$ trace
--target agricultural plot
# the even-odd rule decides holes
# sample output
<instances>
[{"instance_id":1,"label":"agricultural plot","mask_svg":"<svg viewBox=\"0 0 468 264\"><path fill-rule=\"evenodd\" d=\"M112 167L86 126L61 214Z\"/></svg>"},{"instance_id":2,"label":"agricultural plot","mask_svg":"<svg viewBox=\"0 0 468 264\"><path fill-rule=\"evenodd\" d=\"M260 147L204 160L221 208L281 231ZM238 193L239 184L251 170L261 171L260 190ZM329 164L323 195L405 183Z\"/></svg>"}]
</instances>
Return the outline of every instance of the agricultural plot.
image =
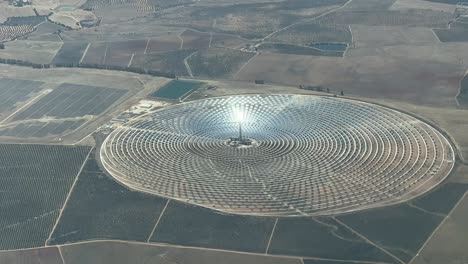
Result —
<instances>
[{"instance_id":1,"label":"agricultural plot","mask_svg":"<svg viewBox=\"0 0 468 264\"><path fill-rule=\"evenodd\" d=\"M76 120L78 121L48 122L33 122L23 123L11 126L0 127L0 136L12 137L25 138L41 138L61 135L65 133L65 132L70 133L77 129L87 121L83 120Z\"/></svg>"},{"instance_id":2,"label":"agricultural plot","mask_svg":"<svg viewBox=\"0 0 468 264\"><path fill-rule=\"evenodd\" d=\"M52 63L56 65L78 65L88 45L88 43L80 42L65 42L53 60Z\"/></svg>"},{"instance_id":3,"label":"agricultural plot","mask_svg":"<svg viewBox=\"0 0 468 264\"><path fill-rule=\"evenodd\" d=\"M105 60L105 65L114 65L121 66L125 67L129 65L131 58L134 54L143 54L145 50L147 44L147 40L129 40L127 41L109 42L104 53L106 55Z\"/></svg>"},{"instance_id":4,"label":"agricultural plot","mask_svg":"<svg viewBox=\"0 0 468 264\"><path fill-rule=\"evenodd\" d=\"M295 255L309 257L338 259L345 261L361 261L384 262L392 263L394 259L375 247L349 231L330 218L280 218L277 223L268 253L270 254L289 255Z\"/></svg>"},{"instance_id":5,"label":"agricultural plot","mask_svg":"<svg viewBox=\"0 0 468 264\"><path fill-rule=\"evenodd\" d=\"M275 257L257 254L257 255L190 248L179 248L170 246L150 245L137 244L118 242L96 242L62 246L61 251L66 264L101 263L124 264L135 263L174 264L178 263L183 264L255 264L302 264L299 258Z\"/></svg>"},{"instance_id":6,"label":"agricultural plot","mask_svg":"<svg viewBox=\"0 0 468 264\"><path fill-rule=\"evenodd\" d=\"M112 7L122 7L134 9L139 13L143 14L153 12L156 8L147 1L121 0L87 0L85 4L81 8L85 10L95 10L93 11L99 10L103 11Z\"/></svg>"},{"instance_id":7,"label":"agricultural plot","mask_svg":"<svg viewBox=\"0 0 468 264\"><path fill-rule=\"evenodd\" d=\"M91 43L83 59L82 64L85 65L104 65L106 60L106 55L108 48L108 44L105 42L99 42L97 43Z\"/></svg>"},{"instance_id":8,"label":"agricultural plot","mask_svg":"<svg viewBox=\"0 0 468 264\"><path fill-rule=\"evenodd\" d=\"M0 42L9 41L15 39L19 37L27 34L33 31L34 27L30 25L13 25L15 26L7 25L0 25Z\"/></svg>"},{"instance_id":9,"label":"agricultural plot","mask_svg":"<svg viewBox=\"0 0 468 264\"><path fill-rule=\"evenodd\" d=\"M24 102L28 100L32 94L40 91L41 89L42 82L25 80L21 80L5 78L0 78L0 118L3 112L8 112L13 110L17 107L15 105L20 102Z\"/></svg>"},{"instance_id":10,"label":"agricultural plot","mask_svg":"<svg viewBox=\"0 0 468 264\"><path fill-rule=\"evenodd\" d=\"M71 186L80 169L89 151L89 147L44 146L40 145L21 145L8 144L0 146L0 185L2 216L0 220L0 249L26 248L43 246L55 222Z\"/></svg>"},{"instance_id":11,"label":"agricultural plot","mask_svg":"<svg viewBox=\"0 0 468 264\"><path fill-rule=\"evenodd\" d=\"M196 50L178 50L170 52L149 54L138 54L134 56L131 66L141 68L148 70L153 70L163 72L169 72L173 73L177 76L188 76L187 69L184 63L184 59Z\"/></svg>"},{"instance_id":12,"label":"agricultural plot","mask_svg":"<svg viewBox=\"0 0 468 264\"><path fill-rule=\"evenodd\" d=\"M224 249L248 252L253 252L264 253L266 249L275 222L275 218L263 218L250 216L230 215L221 214L208 209L171 201L165 211L150 241L180 245Z\"/></svg>"},{"instance_id":13,"label":"agricultural plot","mask_svg":"<svg viewBox=\"0 0 468 264\"><path fill-rule=\"evenodd\" d=\"M132 59L132 54L119 53L115 51L110 51L110 49L108 49L106 58L105 59L105 65L118 66L123 67L127 67L130 63L131 57Z\"/></svg>"},{"instance_id":14,"label":"agricultural plot","mask_svg":"<svg viewBox=\"0 0 468 264\"><path fill-rule=\"evenodd\" d=\"M48 244L58 244L88 240L109 239L116 239L146 242L151 233L154 226L166 203L165 199L147 195L137 192L131 191L117 183L102 171L94 158L95 153L93 152L88 160L80 175L60 220Z\"/></svg>"},{"instance_id":15,"label":"agricultural plot","mask_svg":"<svg viewBox=\"0 0 468 264\"><path fill-rule=\"evenodd\" d=\"M323 50L315 48L281 43L262 43L258 48L259 51L267 52L272 53L278 53L298 55L323 56L342 57L344 52L343 51L329 50Z\"/></svg>"},{"instance_id":16,"label":"agricultural plot","mask_svg":"<svg viewBox=\"0 0 468 264\"><path fill-rule=\"evenodd\" d=\"M395 10L387 11L344 11L331 13L319 19L317 22L329 25L357 25L380 26L396 26L417 27L415 26L434 28L443 28L447 27L447 23L453 18L453 14L446 12L417 9L408 9L410 10L393 11Z\"/></svg>"},{"instance_id":17,"label":"agricultural plot","mask_svg":"<svg viewBox=\"0 0 468 264\"><path fill-rule=\"evenodd\" d=\"M26 60L33 63L44 64L49 64L53 59L62 46L62 42L52 41L40 41L36 40L32 41L28 40L17 40L5 43L5 49L0 49L0 58L7 59ZM51 35L56 37L56 35Z\"/></svg>"},{"instance_id":18,"label":"agricultural plot","mask_svg":"<svg viewBox=\"0 0 468 264\"><path fill-rule=\"evenodd\" d=\"M465 75L460 84L460 91L456 99L460 105L464 107L468 107L468 75Z\"/></svg>"},{"instance_id":19,"label":"agricultural plot","mask_svg":"<svg viewBox=\"0 0 468 264\"><path fill-rule=\"evenodd\" d=\"M461 184L450 184L444 186L437 190L404 204L375 209L336 217L347 225L378 245L384 248L402 260L407 262L411 260L434 230L463 195L467 187Z\"/></svg>"},{"instance_id":20,"label":"agricultural plot","mask_svg":"<svg viewBox=\"0 0 468 264\"><path fill-rule=\"evenodd\" d=\"M342 10L351 11L365 11L382 10L386 10L392 6L395 2L397 0L378 0L380 1L372 0L353 0Z\"/></svg>"},{"instance_id":21,"label":"agricultural plot","mask_svg":"<svg viewBox=\"0 0 468 264\"><path fill-rule=\"evenodd\" d=\"M165 99L169 99L172 100L181 99L200 87L201 87L202 83L198 82L186 81L173 80L149 96L159 98Z\"/></svg>"},{"instance_id":22,"label":"agricultural plot","mask_svg":"<svg viewBox=\"0 0 468 264\"><path fill-rule=\"evenodd\" d=\"M172 35L168 36L160 36L153 38L151 38L147 44L146 54L156 53L160 53L178 50L180 48L181 44L181 40L179 37Z\"/></svg>"},{"instance_id":23,"label":"agricultural plot","mask_svg":"<svg viewBox=\"0 0 468 264\"><path fill-rule=\"evenodd\" d=\"M458 205L446 220L435 233L412 263L417 264L429 264L452 263L467 263L468 259L468 252L465 247L468 243L468 236L464 235L467 233L468 211L468 193L460 201Z\"/></svg>"},{"instance_id":24,"label":"agricultural plot","mask_svg":"<svg viewBox=\"0 0 468 264\"><path fill-rule=\"evenodd\" d=\"M33 26L34 27L41 23L46 21L46 16L30 16L26 17L9 17L3 24L12 26L29 25Z\"/></svg>"},{"instance_id":25,"label":"agricultural plot","mask_svg":"<svg viewBox=\"0 0 468 264\"><path fill-rule=\"evenodd\" d=\"M434 31L439 39L443 42L468 42L468 23L459 23L455 22L451 24L450 28L446 29L434 29Z\"/></svg>"},{"instance_id":26,"label":"agricultural plot","mask_svg":"<svg viewBox=\"0 0 468 264\"><path fill-rule=\"evenodd\" d=\"M128 8L133 8L137 10L141 13L145 13L152 12L161 8L173 7L176 6L194 2L194 0L87 0L85 4L80 8L95 10L104 9L104 10L110 7L120 6Z\"/></svg>"},{"instance_id":27,"label":"agricultural plot","mask_svg":"<svg viewBox=\"0 0 468 264\"><path fill-rule=\"evenodd\" d=\"M252 44L250 40L243 39L237 36L226 34L215 34L217 33L213 34L211 43L211 47L226 48L238 48L244 46L248 44Z\"/></svg>"},{"instance_id":28,"label":"agricultural plot","mask_svg":"<svg viewBox=\"0 0 468 264\"><path fill-rule=\"evenodd\" d=\"M128 90L99 87L70 84L64 83L28 108L15 116L14 120L38 119L45 117L70 118L75 117L80 117L90 115L98 115L102 113L109 107L127 93Z\"/></svg>"},{"instance_id":29,"label":"agricultural plot","mask_svg":"<svg viewBox=\"0 0 468 264\"><path fill-rule=\"evenodd\" d=\"M63 264L60 254L57 248L43 248L39 249L34 249L15 251L0 252L0 263L16 263L20 264L35 263L59 264Z\"/></svg>"},{"instance_id":30,"label":"agricultural plot","mask_svg":"<svg viewBox=\"0 0 468 264\"><path fill-rule=\"evenodd\" d=\"M146 39L141 39L137 40L131 40L121 41L109 42L108 45L109 50L108 51L108 56L112 56L112 54L143 54L145 50L148 40Z\"/></svg>"},{"instance_id":31,"label":"agricultural plot","mask_svg":"<svg viewBox=\"0 0 468 264\"><path fill-rule=\"evenodd\" d=\"M318 49L326 51L344 51L346 50L348 46L347 44L339 43L316 43L309 45L309 47Z\"/></svg>"},{"instance_id":32,"label":"agricultural plot","mask_svg":"<svg viewBox=\"0 0 468 264\"><path fill-rule=\"evenodd\" d=\"M199 32L192 30L185 30L181 35L182 40L183 38L183 43L182 48L187 49L204 49L208 48L210 40L210 34L208 33Z\"/></svg>"},{"instance_id":33,"label":"agricultural plot","mask_svg":"<svg viewBox=\"0 0 468 264\"><path fill-rule=\"evenodd\" d=\"M60 32L65 30L65 28L59 25L52 23L48 21L45 21L36 27L35 31L26 35L27 36L21 37L24 38L38 40L50 40L58 42L61 42L61 40L56 33Z\"/></svg>"},{"instance_id":34,"label":"agricultural plot","mask_svg":"<svg viewBox=\"0 0 468 264\"><path fill-rule=\"evenodd\" d=\"M200 51L195 54L191 56L188 62L192 71L195 76L212 77L218 78L221 77L229 77L240 69L240 67L255 55L255 53L249 52L244 52L237 50L215 48L211 48L206 50Z\"/></svg>"},{"instance_id":35,"label":"agricultural plot","mask_svg":"<svg viewBox=\"0 0 468 264\"><path fill-rule=\"evenodd\" d=\"M464 2L461 0L423 0L425 1L434 2L436 3L451 4L455 5L461 2Z\"/></svg>"},{"instance_id":36,"label":"agricultural plot","mask_svg":"<svg viewBox=\"0 0 468 264\"><path fill-rule=\"evenodd\" d=\"M393 27L385 26L375 26L353 25L351 27L354 38L353 47L357 49L362 48L379 48L387 46L408 45L426 45L432 43L437 43L438 41L431 29L422 27L415 27L397 26Z\"/></svg>"},{"instance_id":37,"label":"agricultural plot","mask_svg":"<svg viewBox=\"0 0 468 264\"><path fill-rule=\"evenodd\" d=\"M312 45L314 43L351 43L352 36L348 25L340 25L330 24L330 25L314 22L308 22L291 27L286 30L277 33L268 38L269 41L296 44L308 46Z\"/></svg>"},{"instance_id":38,"label":"agricultural plot","mask_svg":"<svg viewBox=\"0 0 468 264\"><path fill-rule=\"evenodd\" d=\"M447 183L442 186L428 194L417 199L409 202L410 205L416 206L430 212L438 213L447 215L453 208L453 207L460 199L463 195L468 189L468 184L451 183Z\"/></svg>"},{"instance_id":39,"label":"agricultural plot","mask_svg":"<svg viewBox=\"0 0 468 264\"><path fill-rule=\"evenodd\" d=\"M212 31L220 33L227 33L241 36L247 38L261 38L285 26L289 25L302 19L313 17L344 4L346 1L339 0L327 1L319 0L321 1L287 0L288 1L261 3L251 3L231 5L209 6L196 6L188 8L180 8L177 12L162 14L161 19L165 25L173 25L184 26L197 29L204 31ZM270 14L265 17L265 13Z\"/></svg>"}]
</instances>

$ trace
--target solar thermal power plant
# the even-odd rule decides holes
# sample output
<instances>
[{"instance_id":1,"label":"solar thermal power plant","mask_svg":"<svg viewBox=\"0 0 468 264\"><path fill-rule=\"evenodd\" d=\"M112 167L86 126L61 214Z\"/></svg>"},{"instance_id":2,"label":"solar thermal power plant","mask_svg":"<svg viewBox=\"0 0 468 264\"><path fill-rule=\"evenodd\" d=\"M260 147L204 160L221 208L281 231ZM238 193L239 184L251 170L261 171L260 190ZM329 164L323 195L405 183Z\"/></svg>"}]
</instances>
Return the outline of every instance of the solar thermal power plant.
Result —
<instances>
[{"instance_id":1,"label":"solar thermal power plant","mask_svg":"<svg viewBox=\"0 0 468 264\"><path fill-rule=\"evenodd\" d=\"M448 140L438 131L424 122L407 114L377 105L349 99L308 95L243 95L205 99L176 105L150 113L117 128L108 136L100 150L102 164L116 180L132 189L197 205L228 213L267 216L297 216L337 214L403 202L425 193L440 183L447 177L454 165L454 152Z\"/></svg>"}]
</instances>

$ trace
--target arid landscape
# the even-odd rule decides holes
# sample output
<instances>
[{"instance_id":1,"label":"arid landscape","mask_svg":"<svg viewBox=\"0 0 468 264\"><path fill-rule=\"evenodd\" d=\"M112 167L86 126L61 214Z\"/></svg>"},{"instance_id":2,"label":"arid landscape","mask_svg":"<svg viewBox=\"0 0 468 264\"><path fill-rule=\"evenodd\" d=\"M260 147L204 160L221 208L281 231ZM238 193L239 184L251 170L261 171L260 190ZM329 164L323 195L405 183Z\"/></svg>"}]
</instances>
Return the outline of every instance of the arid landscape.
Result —
<instances>
[{"instance_id":1,"label":"arid landscape","mask_svg":"<svg viewBox=\"0 0 468 264\"><path fill-rule=\"evenodd\" d=\"M86 263L210 263L283 264L374 263L449 264L468 263L468 213L468 2L447 0L57 0L0 0L0 263L42 263L63 264ZM244 125L247 144L222 113L233 97L251 116L263 118Z\"/></svg>"}]
</instances>

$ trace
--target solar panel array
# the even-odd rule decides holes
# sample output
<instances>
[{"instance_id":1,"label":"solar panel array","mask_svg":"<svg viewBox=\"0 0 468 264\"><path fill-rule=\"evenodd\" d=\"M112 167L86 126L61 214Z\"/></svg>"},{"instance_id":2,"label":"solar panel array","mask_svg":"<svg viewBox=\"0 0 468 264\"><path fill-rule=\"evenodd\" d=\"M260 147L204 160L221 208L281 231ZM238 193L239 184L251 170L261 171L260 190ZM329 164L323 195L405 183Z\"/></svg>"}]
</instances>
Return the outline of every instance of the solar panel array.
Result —
<instances>
[{"instance_id":1,"label":"solar panel array","mask_svg":"<svg viewBox=\"0 0 468 264\"><path fill-rule=\"evenodd\" d=\"M333 214L392 204L412 198L425 192L438 184L448 175L454 164L454 154L449 142L442 134L422 121L400 112L373 104L338 98L300 95L250 95L214 98L181 104L152 113L118 128L111 133L101 148L101 159L105 167L115 179L133 189L179 200L229 213L271 216L292 216ZM254 144L249 147L233 147L229 145L229 138L238 136L238 125L235 116L240 111L245 116L242 126L245 137L253 140Z\"/></svg>"}]
</instances>

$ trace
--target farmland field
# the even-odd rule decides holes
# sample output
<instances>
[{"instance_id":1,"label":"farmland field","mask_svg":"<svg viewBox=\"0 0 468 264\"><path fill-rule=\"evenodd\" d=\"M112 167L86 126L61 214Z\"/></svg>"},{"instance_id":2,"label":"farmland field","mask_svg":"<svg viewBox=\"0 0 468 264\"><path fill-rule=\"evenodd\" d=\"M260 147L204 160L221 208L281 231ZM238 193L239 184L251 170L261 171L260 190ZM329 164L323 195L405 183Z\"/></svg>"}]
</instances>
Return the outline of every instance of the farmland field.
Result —
<instances>
[{"instance_id":1,"label":"farmland field","mask_svg":"<svg viewBox=\"0 0 468 264\"><path fill-rule=\"evenodd\" d=\"M249 40L243 39L237 36L226 34L213 34L211 45L211 47L228 48L238 48L252 43Z\"/></svg>"},{"instance_id":2,"label":"farmland field","mask_svg":"<svg viewBox=\"0 0 468 264\"><path fill-rule=\"evenodd\" d=\"M166 25L183 26L198 29L204 31L213 31L219 33L226 33L238 35L247 38L261 38L278 29L305 18L318 15L345 3L346 1L342 0L324 1L287 0L280 2L256 3L242 3L234 5L226 5L186 8L179 9L177 13L169 13L165 14L161 17ZM268 12L268 16L263 15Z\"/></svg>"},{"instance_id":3,"label":"farmland field","mask_svg":"<svg viewBox=\"0 0 468 264\"><path fill-rule=\"evenodd\" d=\"M84 58L83 59L82 64L95 65L104 65L105 63L106 57L106 53L108 49L108 44L105 42L98 42L96 43L91 43Z\"/></svg>"},{"instance_id":4,"label":"farmland field","mask_svg":"<svg viewBox=\"0 0 468 264\"><path fill-rule=\"evenodd\" d=\"M270 254L291 255L306 256L323 258L342 259L357 261L392 262L392 258L388 256L372 245L366 242L340 225L330 218L279 218L274 235L272 239L269 251Z\"/></svg>"},{"instance_id":5,"label":"farmland field","mask_svg":"<svg viewBox=\"0 0 468 264\"><path fill-rule=\"evenodd\" d=\"M151 240L152 241L179 245L226 249L261 253L265 252L270 234L273 228L275 220L274 218L263 218L250 216L230 215L221 214L208 209L179 203L180 202L171 201L165 211Z\"/></svg>"},{"instance_id":6,"label":"farmland field","mask_svg":"<svg viewBox=\"0 0 468 264\"><path fill-rule=\"evenodd\" d=\"M60 210L72 184L89 151L90 147L76 147L6 144L8 145L0 145L0 185L2 216L0 220L0 249L19 248L26 248L43 246L56 220Z\"/></svg>"},{"instance_id":7,"label":"farmland field","mask_svg":"<svg viewBox=\"0 0 468 264\"><path fill-rule=\"evenodd\" d=\"M138 40L133 40L119 41L109 42L108 45L108 52L109 56L112 56L112 54L140 54L144 53L147 43L148 39L140 39Z\"/></svg>"},{"instance_id":8,"label":"farmland field","mask_svg":"<svg viewBox=\"0 0 468 264\"><path fill-rule=\"evenodd\" d=\"M46 21L46 17L44 16L31 16L27 17L10 17L3 23L6 25L16 26L23 25L27 25L36 26L41 23Z\"/></svg>"},{"instance_id":9,"label":"farmland field","mask_svg":"<svg viewBox=\"0 0 468 264\"><path fill-rule=\"evenodd\" d=\"M344 56L342 51L328 50L322 50L314 48L294 45L290 44L276 43L265 43L260 45L258 49L262 51L273 53L278 53L298 55L322 56L340 57Z\"/></svg>"},{"instance_id":10,"label":"farmland field","mask_svg":"<svg viewBox=\"0 0 468 264\"><path fill-rule=\"evenodd\" d=\"M210 34L206 33L199 32L191 30L185 30L181 35L182 40L183 38L183 44L182 48L187 49L203 49L208 48L210 40Z\"/></svg>"},{"instance_id":11,"label":"farmland field","mask_svg":"<svg viewBox=\"0 0 468 264\"><path fill-rule=\"evenodd\" d=\"M137 192L131 191L120 185L112 179L106 173L102 172L95 159L94 159L94 151L86 163L68 202L58 225L48 243L51 244L58 244L88 240L105 239L115 239L139 241L146 241L148 238L160 214L166 203L165 199L147 195Z\"/></svg>"},{"instance_id":12,"label":"farmland field","mask_svg":"<svg viewBox=\"0 0 468 264\"><path fill-rule=\"evenodd\" d=\"M447 219L441 226L415 259L413 263L418 264L428 264L451 263L466 263L468 260L468 253L466 249L466 246L468 242L468 236L465 236L467 229L466 224L468 220L468 195L465 195L458 205Z\"/></svg>"},{"instance_id":13,"label":"farmland field","mask_svg":"<svg viewBox=\"0 0 468 264\"><path fill-rule=\"evenodd\" d=\"M25 110L21 112L14 117L14 120L36 119L44 117L55 117L62 118L77 117L89 115L98 115L105 111L110 106L128 92L122 89L118 89L71 84L65 84L60 85L60 86Z\"/></svg>"},{"instance_id":14,"label":"farmland field","mask_svg":"<svg viewBox=\"0 0 468 264\"><path fill-rule=\"evenodd\" d=\"M249 52L244 52L236 50L215 48L210 48L210 49L202 51L197 52L195 55L191 56L188 62L192 71L194 76L211 77L229 77L233 74L245 63L251 58L255 55L255 53Z\"/></svg>"},{"instance_id":15,"label":"farmland field","mask_svg":"<svg viewBox=\"0 0 468 264\"><path fill-rule=\"evenodd\" d=\"M21 39L25 38L37 40L42 40L46 39L49 40L54 40L57 42L61 42L61 40L56 33L60 31L64 31L66 29L65 28L56 24L52 23L48 21L46 21L37 26L35 31L26 35L26 36L21 38Z\"/></svg>"},{"instance_id":16,"label":"farmland field","mask_svg":"<svg viewBox=\"0 0 468 264\"><path fill-rule=\"evenodd\" d=\"M16 263L20 264L33 263L56 264L63 264L60 254L57 248L44 248L40 249L34 249L15 251L8 252L4 252L0 254L0 263Z\"/></svg>"},{"instance_id":17,"label":"farmland field","mask_svg":"<svg viewBox=\"0 0 468 264\"><path fill-rule=\"evenodd\" d=\"M167 52L177 50L180 48L181 44L181 40L179 37L172 35L168 36L160 36L152 38L149 40L146 52L147 54L156 53Z\"/></svg>"},{"instance_id":18,"label":"farmland field","mask_svg":"<svg viewBox=\"0 0 468 264\"><path fill-rule=\"evenodd\" d=\"M350 44L352 36L348 25L326 24L316 22L312 21L307 23L302 23L279 32L271 36L268 40L275 42L281 42L297 44L308 46L314 43L325 43L329 42L336 43L348 43Z\"/></svg>"},{"instance_id":19,"label":"farmland field","mask_svg":"<svg viewBox=\"0 0 468 264\"><path fill-rule=\"evenodd\" d=\"M29 25L0 25L0 42L9 41L15 39L19 37L27 34L33 31L34 30L33 26Z\"/></svg>"},{"instance_id":20,"label":"farmland field","mask_svg":"<svg viewBox=\"0 0 468 264\"><path fill-rule=\"evenodd\" d=\"M315 48L322 50L333 51L345 51L347 47L347 44L339 43L317 43L309 45L310 47Z\"/></svg>"},{"instance_id":21,"label":"farmland field","mask_svg":"<svg viewBox=\"0 0 468 264\"><path fill-rule=\"evenodd\" d=\"M101 263L124 264L134 263L143 264L173 264L177 263L184 264L207 264L211 263L224 264L302 264L300 258L276 257L268 256L261 254L253 255L241 253L207 250L192 248L180 248L168 246L135 244L119 242L94 242L89 243L61 246L65 264Z\"/></svg>"},{"instance_id":22,"label":"farmland field","mask_svg":"<svg viewBox=\"0 0 468 264\"><path fill-rule=\"evenodd\" d=\"M454 17L451 13L438 11L410 9L411 10L397 11L345 11L332 13L319 19L318 23L323 23L329 25L351 25L355 24L373 26L398 26L403 25L409 27L419 26L423 27L440 28L447 27L447 23Z\"/></svg>"},{"instance_id":23,"label":"farmland field","mask_svg":"<svg viewBox=\"0 0 468 264\"><path fill-rule=\"evenodd\" d=\"M184 59L196 50L177 50L169 52L148 54L138 54L134 56L131 66L134 67L140 67L144 69L157 71L164 72L171 72L178 76L188 76L187 69L184 63Z\"/></svg>"},{"instance_id":24,"label":"farmland field","mask_svg":"<svg viewBox=\"0 0 468 264\"><path fill-rule=\"evenodd\" d=\"M438 38L443 42L468 42L468 24L466 23L458 23L454 22L453 24L452 22L450 29L434 29L434 31L437 35Z\"/></svg>"},{"instance_id":25,"label":"farmland field","mask_svg":"<svg viewBox=\"0 0 468 264\"><path fill-rule=\"evenodd\" d=\"M353 0L350 4L345 7L344 10L353 10L364 11L381 10L385 10L387 9L394 4L396 0L381 0L377 1L373 0Z\"/></svg>"},{"instance_id":26,"label":"farmland field","mask_svg":"<svg viewBox=\"0 0 468 264\"><path fill-rule=\"evenodd\" d=\"M56 64L63 65L77 65L79 64L85 50L88 45L88 43L80 42L65 42L53 60L52 63L58 65Z\"/></svg>"},{"instance_id":27,"label":"farmland field","mask_svg":"<svg viewBox=\"0 0 468 264\"><path fill-rule=\"evenodd\" d=\"M202 84L201 82L185 81L173 80L155 92L150 95L153 97L176 100L183 97L195 90L199 88Z\"/></svg>"},{"instance_id":28,"label":"farmland field","mask_svg":"<svg viewBox=\"0 0 468 264\"><path fill-rule=\"evenodd\" d=\"M459 104L464 107L468 107L468 74L466 75L465 75L460 84L460 92L457 98Z\"/></svg>"},{"instance_id":29,"label":"farmland field","mask_svg":"<svg viewBox=\"0 0 468 264\"><path fill-rule=\"evenodd\" d=\"M383 247L404 261L410 261L434 230L463 195L466 189L466 185L458 184L449 184L405 204L396 205L336 217L340 220L375 243Z\"/></svg>"}]
</instances>

